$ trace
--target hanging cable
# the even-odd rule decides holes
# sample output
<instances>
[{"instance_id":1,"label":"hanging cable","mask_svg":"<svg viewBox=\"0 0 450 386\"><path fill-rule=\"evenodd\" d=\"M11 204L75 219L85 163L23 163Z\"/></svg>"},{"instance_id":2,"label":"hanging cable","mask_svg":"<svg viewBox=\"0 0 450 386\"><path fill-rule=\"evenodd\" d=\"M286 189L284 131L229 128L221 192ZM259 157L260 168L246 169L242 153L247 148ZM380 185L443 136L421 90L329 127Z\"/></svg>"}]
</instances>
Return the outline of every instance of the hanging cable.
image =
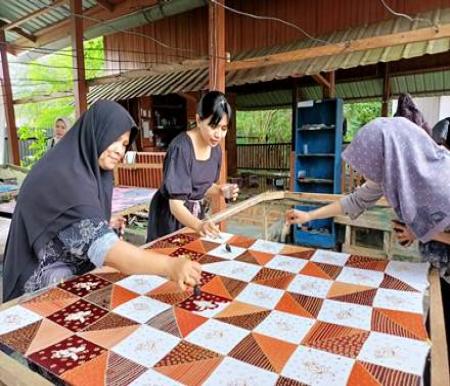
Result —
<instances>
[{"instance_id":1,"label":"hanging cable","mask_svg":"<svg viewBox=\"0 0 450 386\"><path fill-rule=\"evenodd\" d=\"M395 16L404 18L410 21L411 22L424 22L428 24L433 27L438 28L438 26L433 22L429 19L416 17L411 17L411 16L404 13L397 12L395 11L390 7L386 4L385 0L380 0L381 3L386 10L390 13Z\"/></svg>"},{"instance_id":2,"label":"hanging cable","mask_svg":"<svg viewBox=\"0 0 450 386\"><path fill-rule=\"evenodd\" d=\"M315 37L307 32L299 26L295 24L276 17L268 16L262 16L254 14L241 11L225 5L220 3L215 0L208 0L217 5L218 5L231 12L244 16L259 20L266 20L278 22L288 26L297 30L310 40L315 41L321 43L329 44L329 41L320 39Z\"/></svg>"}]
</instances>

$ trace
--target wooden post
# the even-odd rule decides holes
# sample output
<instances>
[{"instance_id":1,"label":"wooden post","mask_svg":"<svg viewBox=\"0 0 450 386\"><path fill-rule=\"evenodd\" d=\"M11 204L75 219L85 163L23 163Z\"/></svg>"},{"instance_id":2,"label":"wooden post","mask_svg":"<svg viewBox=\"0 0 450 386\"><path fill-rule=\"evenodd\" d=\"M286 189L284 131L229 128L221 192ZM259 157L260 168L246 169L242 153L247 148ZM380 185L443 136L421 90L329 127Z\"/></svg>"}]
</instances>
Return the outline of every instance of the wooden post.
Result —
<instances>
[{"instance_id":1,"label":"wooden post","mask_svg":"<svg viewBox=\"0 0 450 386\"><path fill-rule=\"evenodd\" d=\"M237 145L236 141L237 137L236 116L236 94L231 93L227 95L227 99L232 109L233 113L231 121L229 122L227 135L226 138L227 167L227 175L235 175L237 171Z\"/></svg>"},{"instance_id":2,"label":"wooden post","mask_svg":"<svg viewBox=\"0 0 450 386\"><path fill-rule=\"evenodd\" d=\"M295 147L296 129L297 123L296 116L297 104L299 97L299 91L298 80L294 78L292 89L292 122L291 141L290 164L290 177L289 190L294 192L295 182Z\"/></svg>"},{"instance_id":3,"label":"wooden post","mask_svg":"<svg viewBox=\"0 0 450 386\"><path fill-rule=\"evenodd\" d=\"M0 28L0 54L1 58L0 81L2 85L3 101L4 102L6 121L8 130L9 148L9 158L12 163L16 165L20 165L20 160L19 147L16 124L10 77L7 56L7 48L4 30Z\"/></svg>"},{"instance_id":4,"label":"wooden post","mask_svg":"<svg viewBox=\"0 0 450 386\"><path fill-rule=\"evenodd\" d=\"M335 98L336 96L336 92L335 75L335 71L332 71L326 74L326 78L327 82L328 82L327 87L323 87L323 94L324 98Z\"/></svg>"},{"instance_id":5,"label":"wooden post","mask_svg":"<svg viewBox=\"0 0 450 386\"><path fill-rule=\"evenodd\" d=\"M442 299L441 285L439 271L436 269L432 269L430 275L430 313L429 317L430 323L430 333L433 344L431 348L431 385L450 385L450 375L448 351L446 335L446 326L443 305L443 301L448 301L448 299Z\"/></svg>"},{"instance_id":6,"label":"wooden post","mask_svg":"<svg viewBox=\"0 0 450 386\"><path fill-rule=\"evenodd\" d=\"M83 46L83 19L79 15L83 14L82 0L70 0L71 22L71 40L73 56L73 64L74 92L75 102L76 118L80 117L87 109L87 86L85 76L84 51Z\"/></svg>"},{"instance_id":7,"label":"wooden post","mask_svg":"<svg viewBox=\"0 0 450 386\"><path fill-rule=\"evenodd\" d=\"M214 3L209 3L209 22L208 26L209 34L209 90L217 90L225 93L225 68L226 62L225 58L226 54L225 49L225 11L223 7ZM222 150L222 166L219 180L219 184L225 183L227 179L225 141L222 141L220 145ZM221 210L226 207L223 198L214 203L216 210ZM218 3L223 4L225 0L217 0Z\"/></svg>"},{"instance_id":8,"label":"wooden post","mask_svg":"<svg viewBox=\"0 0 450 386\"><path fill-rule=\"evenodd\" d=\"M390 79L389 68L389 63L382 63L383 85L383 91L382 104L381 115L384 117L388 117L389 113L389 103L391 91Z\"/></svg>"}]
</instances>

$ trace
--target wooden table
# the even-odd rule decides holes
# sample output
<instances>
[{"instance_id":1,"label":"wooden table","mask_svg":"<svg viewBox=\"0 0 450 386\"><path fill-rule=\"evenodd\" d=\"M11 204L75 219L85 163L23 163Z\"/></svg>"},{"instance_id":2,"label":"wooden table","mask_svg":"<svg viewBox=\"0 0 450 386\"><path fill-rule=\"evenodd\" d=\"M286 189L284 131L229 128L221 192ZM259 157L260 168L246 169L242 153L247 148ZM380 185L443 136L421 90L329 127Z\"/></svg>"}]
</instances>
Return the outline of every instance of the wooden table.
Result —
<instances>
[{"instance_id":1,"label":"wooden table","mask_svg":"<svg viewBox=\"0 0 450 386\"><path fill-rule=\"evenodd\" d=\"M445 326L439 275L438 271L433 269L430 273L429 279L430 283L429 295L430 299L429 324L429 333L432 341L431 354L431 378L430 383L434 386L445 386L450 385L450 373L448 363L448 357L445 333ZM16 385L20 386L37 385L49 385L52 384L6 355L0 352L0 366L1 382L6 385ZM227 219L243 210L260 203L275 200L287 199L292 200L302 200L309 199L318 202L330 202L339 198L332 195L305 195L280 192L273 193L265 193L237 205L214 216L213 220L219 222ZM22 299L16 299L1 306L0 311L18 304ZM176 232L181 233L184 231Z\"/></svg>"}]
</instances>

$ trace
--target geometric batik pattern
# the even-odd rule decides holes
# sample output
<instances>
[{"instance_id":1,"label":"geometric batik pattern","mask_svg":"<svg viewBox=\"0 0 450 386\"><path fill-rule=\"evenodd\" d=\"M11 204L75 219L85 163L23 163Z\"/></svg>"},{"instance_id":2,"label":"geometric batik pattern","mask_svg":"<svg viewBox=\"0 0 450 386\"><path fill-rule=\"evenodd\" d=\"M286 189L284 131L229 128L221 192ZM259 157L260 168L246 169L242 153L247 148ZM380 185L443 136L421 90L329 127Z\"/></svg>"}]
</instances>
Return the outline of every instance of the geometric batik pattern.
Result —
<instances>
[{"instance_id":1,"label":"geometric batik pattern","mask_svg":"<svg viewBox=\"0 0 450 386\"><path fill-rule=\"evenodd\" d=\"M423 373L430 346L422 305L428 284L427 275L428 265L392 261L270 242L224 233L215 238L203 238L193 233L178 233L157 241L149 248L173 258L184 256L204 266L198 291L180 291L176 283L151 275L128 276L110 269L98 270L69 280L0 312L0 348L7 348L22 356L55 382L84 386L88 383L120 386L129 384L194 385L224 384L297 386L312 385L419 385L424 383Z\"/></svg>"}]
</instances>

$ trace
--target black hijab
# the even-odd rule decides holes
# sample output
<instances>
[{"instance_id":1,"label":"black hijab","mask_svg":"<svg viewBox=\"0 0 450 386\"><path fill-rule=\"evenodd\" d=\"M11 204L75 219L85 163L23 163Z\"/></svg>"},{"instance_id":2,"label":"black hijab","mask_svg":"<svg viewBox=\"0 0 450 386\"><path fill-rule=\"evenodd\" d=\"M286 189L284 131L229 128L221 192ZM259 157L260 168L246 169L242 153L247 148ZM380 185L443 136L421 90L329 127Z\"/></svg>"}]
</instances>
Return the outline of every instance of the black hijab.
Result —
<instances>
[{"instance_id":1,"label":"black hijab","mask_svg":"<svg viewBox=\"0 0 450 386\"><path fill-rule=\"evenodd\" d=\"M4 301L10 300L23 294L23 286L38 266L37 253L64 228L84 218L101 218L109 221L111 214L111 204L113 184L113 172L100 169L98 159L101 153L126 132L131 130L130 144L136 135L137 127L129 113L121 105L111 101L97 101L80 118L62 140L43 157L32 169L22 184L13 216L6 244L4 262L3 295Z\"/></svg>"}]
</instances>

